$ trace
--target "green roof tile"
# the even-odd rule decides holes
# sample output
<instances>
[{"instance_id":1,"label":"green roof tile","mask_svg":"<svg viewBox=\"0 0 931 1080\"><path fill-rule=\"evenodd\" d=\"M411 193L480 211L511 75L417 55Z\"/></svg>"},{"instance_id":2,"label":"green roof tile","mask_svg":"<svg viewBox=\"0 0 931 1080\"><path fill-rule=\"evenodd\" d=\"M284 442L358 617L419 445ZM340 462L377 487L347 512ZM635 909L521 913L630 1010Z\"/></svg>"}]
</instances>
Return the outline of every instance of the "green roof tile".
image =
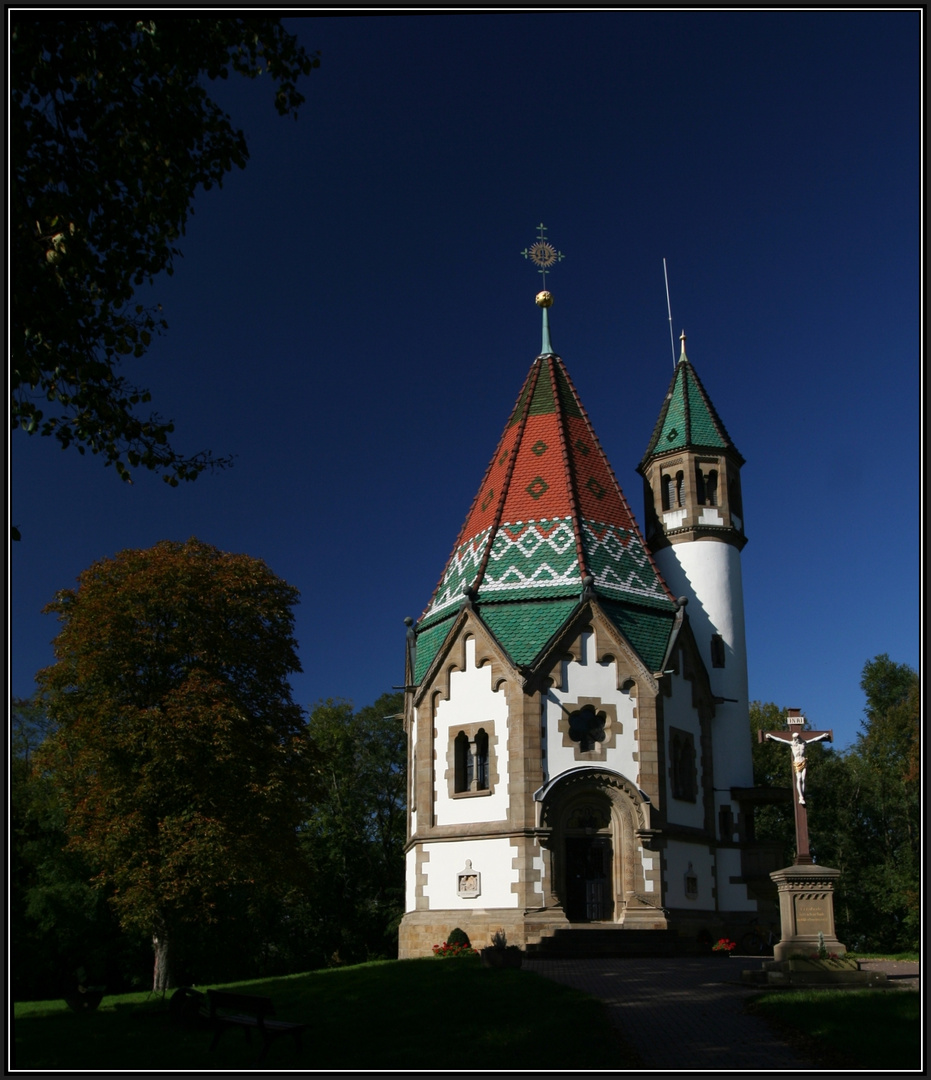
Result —
<instances>
[{"instance_id":1,"label":"green roof tile","mask_svg":"<svg viewBox=\"0 0 931 1080\"><path fill-rule=\"evenodd\" d=\"M606 614L617 628L627 639L651 672L657 671L664 658L675 620L675 608L671 611L661 611L657 609L639 608L610 601L603 601L602 606Z\"/></svg>"},{"instance_id":2,"label":"green roof tile","mask_svg":"<svg viewBox=\"0 0 931 1080\"><path fill-rule=\"evenodd\" d=\"M421 625L417 630L414 675L415 684L419 684L438 653L451 627L457 612L453 612L446 617L435 622L431 625L425 627Z\"/></svg>"},{"instance_id":3,"label":"green roof tile","mask_svg":"<svg viewBox=\"0 0 931 1080\"><path fill-rule=\"evenodd\" d=\"M500 604L482 605L478 613L516 665L529 665L578 605L578 598L574 600L559 600L548 602L520 602Z\"/></svg>"},{"instance_id":4,"label":"green roof tile","mask_svg":"<svg viewBox=\"0 0 931 1080\"><path fill-rule=\"evenodd\" d=\"M641 463L641 469L651 457L673 451L694 448L731 451L742 465L743 459L734 445L686 354L683 348L658 419Z\"/></svg>"}]
</instances>

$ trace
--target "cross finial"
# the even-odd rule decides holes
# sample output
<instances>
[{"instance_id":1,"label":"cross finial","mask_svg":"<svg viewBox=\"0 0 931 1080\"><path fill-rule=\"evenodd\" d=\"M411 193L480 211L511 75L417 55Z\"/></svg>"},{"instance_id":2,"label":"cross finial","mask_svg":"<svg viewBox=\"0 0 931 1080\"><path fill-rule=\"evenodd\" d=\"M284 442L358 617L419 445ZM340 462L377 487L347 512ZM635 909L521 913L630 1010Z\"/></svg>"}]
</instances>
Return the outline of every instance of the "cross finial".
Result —
<instances>
[{"instance_id":1,"label":"cross finial","mask_svg":"<svg viewBox=\"0 0 931 1080\"><path fill-rule=\"evenodd\" d=\"M543 277L543 288L545 292L546 280L546 274L549 269L564 258L563 252L557 250L546 237L547 227L541 222L538 226L538 237L535 243L521 252L524 257L529 259L538 267L538 271Z\"/></svg>"}]
</instances>

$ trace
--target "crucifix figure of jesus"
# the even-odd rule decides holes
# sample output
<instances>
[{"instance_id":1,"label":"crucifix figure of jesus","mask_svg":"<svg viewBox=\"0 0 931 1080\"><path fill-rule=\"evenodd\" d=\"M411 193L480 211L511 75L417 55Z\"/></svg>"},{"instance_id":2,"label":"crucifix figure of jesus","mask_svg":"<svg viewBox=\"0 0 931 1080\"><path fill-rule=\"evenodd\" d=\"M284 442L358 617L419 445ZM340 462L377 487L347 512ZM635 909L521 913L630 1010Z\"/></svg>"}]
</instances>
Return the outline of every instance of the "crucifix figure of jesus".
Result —
<instances>
[{"instance_id":1,"label":"crucifix figure of jesus","mask_svg":"<svg viewBox=\"0 0 931 1080\"><path fill-rule=\"evenodd\" d=\"M781 731L759 731L758 736L759 741L769 740L788 744L791 750L794 779L794 798L797 847L796 864L809 864L813 861L809 851L805 789L807 770L806 749L807 743L824 740L832 742L832 731L803 731L805 720L799 709L787 709L787 722L791 730L791 734Z\"/></svg>"},{"instance_id":2,"label":"crucifix figure of jesus","mask_svg":"<svg viewBox=\"0 0 931 1080\"><path fill-rule=\"evenodd\" d=\"M805 784L807 771L806 748L806 743L826 739L830 741L831 736L830 732L806 733L807 737L803 739L798 730L794 730L790 737L771 732L764 733L766 739L785 743L790 746L792 755L792 763L795 774L795 782L799 804L805 806Z\"/></svg>"}]
</instances>

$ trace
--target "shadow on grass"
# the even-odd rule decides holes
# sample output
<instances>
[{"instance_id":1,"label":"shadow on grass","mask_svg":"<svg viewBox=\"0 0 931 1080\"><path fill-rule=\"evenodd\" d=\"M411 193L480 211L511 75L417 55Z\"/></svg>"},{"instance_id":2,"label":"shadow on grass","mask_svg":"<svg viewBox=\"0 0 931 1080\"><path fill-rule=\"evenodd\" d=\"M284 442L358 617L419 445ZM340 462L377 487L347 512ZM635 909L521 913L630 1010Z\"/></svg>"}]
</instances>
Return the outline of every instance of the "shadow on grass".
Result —
<instances>
[{"instance_id":1,"label":"shadow on grass","mask_svg":"<svg viewBox=\"0 0 931 1080\"><path fill-rule=\"evenodd\" d=\"M766 1020L803 1056L816 1063L820 1068L847 1071L882 1070L918 1070L921 1066L921 1004L918 992L888 989L872 990L820 990L780 991L764 994L748 1003L748 1010Z\"/></svg>"},{"instance_id":2,"label":"shadow on grass","mask_svg":"<svg viewBox=\"0 0 931 1080\"><path fill-rule=\"evenodd\" d=\"M231 985L272 998L279 1019L308 1023L302 1052L288 1038L275 1041L262 1066L271 1070L609 1070L614 1071L639 1067L637 1056L619 1040L600 1001L527 971L484 969L477 960L426 960L390 961ZM262 1040L246 1041L243 1031L226 1032L215 1052L209 1052L211 1032L180 1027L169 1020L168 1001L140 993L105 999L96 1011L79 1014L56 1002L17 1004L14 1008L14 1064L17 1069L172 1070L247 1070L255 1066Z\"/></svg>"}]
</instances>

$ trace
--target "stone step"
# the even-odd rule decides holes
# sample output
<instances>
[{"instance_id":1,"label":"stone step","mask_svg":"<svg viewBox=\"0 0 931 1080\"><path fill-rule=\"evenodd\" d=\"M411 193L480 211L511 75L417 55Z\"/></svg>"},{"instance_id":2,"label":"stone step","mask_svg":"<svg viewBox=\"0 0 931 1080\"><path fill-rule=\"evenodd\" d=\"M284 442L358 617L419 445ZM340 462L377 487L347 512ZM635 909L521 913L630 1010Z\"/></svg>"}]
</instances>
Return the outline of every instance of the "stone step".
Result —
<instances>
[{"instance_id":1,"label":"stone step","mask_svg":"<svg viewBox=\"0 0 931 1080\"><path fill-rule=\"evenodd\" d=\"M558 927L537 944L528 945L526 951L527 958L540 957L553 958L606 957L652 957L673 956L681 951L678 936L670 930L649 930L600 927L587 925L569 927Z\"/></svg>"}]
</instances>

